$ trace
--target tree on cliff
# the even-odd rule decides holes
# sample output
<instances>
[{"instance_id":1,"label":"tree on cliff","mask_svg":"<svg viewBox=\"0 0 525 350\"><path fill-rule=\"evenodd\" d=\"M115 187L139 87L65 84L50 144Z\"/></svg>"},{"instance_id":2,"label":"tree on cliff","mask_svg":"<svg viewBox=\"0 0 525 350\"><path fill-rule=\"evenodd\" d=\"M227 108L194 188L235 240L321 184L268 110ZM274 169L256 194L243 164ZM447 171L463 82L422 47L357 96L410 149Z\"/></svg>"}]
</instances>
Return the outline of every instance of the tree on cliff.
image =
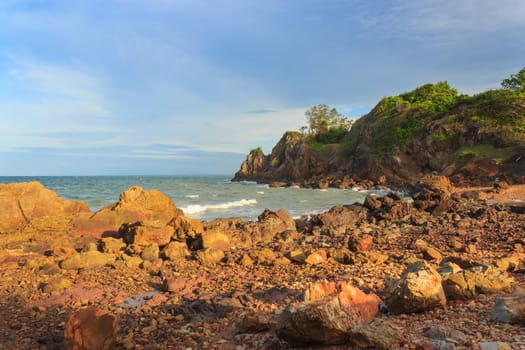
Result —
<instances>
[{"instance_id":1,"label":"tree on cliff","mask_svg":"<svg viewBox=\"0 0 525 350\"><path fill-rule=\"evenodd\" d=\"M337 129L347 131L350 129L352 122L351 120L341 115L335 108L331 108L325 104L320 104L309 109L305 112L308 123L308 128L311 134L323 137L332 129Z\"/></svg>"},{"instance_id":2,"label":"tree on cliff","mask_svg":"<svg viewBox=\"0 0 525 350\"><path fill-rule=\"evenodd\" d=\"M501 84L503 88L511 90L520 91L525 91L525 67L518 72L519 73L513 74L508 78L504 79Z\"/></svg>"}]
</instances>

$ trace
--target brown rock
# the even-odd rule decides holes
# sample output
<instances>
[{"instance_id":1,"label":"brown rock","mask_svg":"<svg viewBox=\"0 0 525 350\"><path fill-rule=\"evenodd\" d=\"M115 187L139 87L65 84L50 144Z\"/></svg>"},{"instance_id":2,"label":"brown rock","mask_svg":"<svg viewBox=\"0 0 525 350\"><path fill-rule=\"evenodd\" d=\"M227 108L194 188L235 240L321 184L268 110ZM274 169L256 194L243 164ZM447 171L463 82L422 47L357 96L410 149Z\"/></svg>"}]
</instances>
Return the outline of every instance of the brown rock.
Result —
<instances>
[{"instance_id":1,"label":"brown rock","mask_svg":"<svg viewBox=\"0 0 525 350\"><path fill-rule=\"evenodd\" d=\"M289 342L303 344L307 343L320 344L343 344L349 340L349 331L356 325L370 322L377 313L380 300L378 296L372 293L366 294L357 288L347 283L324 282L311 285L305 292L305 302L289 305L281 314L275 331L279 337Z\"/></svg>"},{"instance_id":2,"label":"brown rock","mask_svg":"<svg viewBox=\"0 0 525 350\"><path fill-rule=\"evenodd\" d=\"M203 248L213 248L222 250L226 251L230 249L230 244L229 239L227 235L218 231L206 231L201 234Z\"/></svg>"},{"instance_id":3,"label":"brown rock","mask_svg":"<svg viewBox=\"0 0 525 350\"><path fill-rule=\"evenodd\" d=\"M102 252L107 253L111 253L119 255L122 254L125 249L126 245L123 240L124 239L119 239L111 237L105 237L101 239L100 244Z\"/></svg>"},{"instance_id":4,"label":"brown rock","mask_svg":"<svg viewBox=\"0 0 525 350\"><path fill-rule=\"evenodd\" d=\"M269 265L273 263L276 259L276 254L269 248L262 248L260 249L256 249L251 252L251 256L257 263L265 265Z\"/></svg>"},{"instance_id":5,"label":"brown rock","mask_svg":"<svg viewBox=\"0 0 525 350\"><path fill-rule=\"evenodd\" d=\"M349 334L351 343L361 348L385 349L389 349L403 341L405 338L404 330L386 319L381 319L377 318L367 324L358 325L352 328Z\"/></svg>"},{"instance_id":6,"label":"brown rock","mask_svg":"<svg viewBox=\"0 0 525 350\"><path fill-rule=\"evenodd\" d=\"M369 235L362 235L364 236L352 238L349 242L349 249L354 252L364 252L369 251L372 249L373 243L373 237Z\"/></svg>"},{"instance_id":7,"label":"brown rock","mask_svg":"<svg viewBox=\"0 0 525 350\"><path fill-rule=\"evenodd\" d=\"M298 264L302 264L304 263L306 259L306 255L305 254L302 250L298 249L295 249L287 254L287 257L293 262L300 263Z\"/></svg>"},{"instance_id":8,"label":"brown rock","mask_svg":"<svg viewBox=\"0 0 525 350\"><path fill-rule=\"evenodd\" d=\"M67 270L72 270L84 268L94 268L102 266L114 262L116 258L114 254L110 254L102 253L98 251L91 251L77 254L67 258L60 263L60 268Z\"/></svg>"},{"instance_id":9,"label":"brown rock","mask_svg":"<svg viewBox=\"0 0 525 350\"><path fill-rule=\"evenodd\" d=\"M27 182L25 183L20 183L0 184L0 233L7 233L12 232L26 224L32 219L49 216L65 215L85 212L86 213L91 212L85 202L77 202L61 198L53 191L46 188L39 182Z\"/></svg>"},{"instance_id":10,"label":"brown rock","mask_svg":"<svg viewBox=\"0 0 525 350\"><path fill-rule=\"evenodd\" d=\"M239 263L244 266L251 266L255 263L253 261L248 254L243 254L242 258L240 259Z\"/></svg>"},{"instance_id":11,"label":"brown rock","mask_svg":"<svg viewBox=\"0 0 525 350\"><path fill-rule=\"evenodd\" d=\"M203 224L198 220L191 218L186 217L181 215L176 217L171 221L170 221L169 225L173 227L173 238L180 241L185 240L188 238L195 238L201 235L204 231Z\"/></svg>"},{"instance_id":12,"label":"brown rock","mask_svg":"<svg viewBox=\"0 0 525 350\"><path fill-rule=\"evenodd\" d=\"M134 244L143 247L152 244L156 244L159 246L163 246L169 243L173 234L173 227L163 224L159 221L148 221L146 222L124 223L119 229L119 234L124 240L125 244Z\"/></svg>"},{"instance_id":13,"label":"brown rock","mask_svg":"<svg viewBox=\"0 0 525 350\"><path fill-rule=\"evenodd\" d=\"M163 258L175 261L186 258L186 257L190 256L190 252L185 242L172 241L168 245L163 248L162 253Z\"/></svg>"},{"instance_id":14,"label":"brown rock","mask_svg":"<svg viewBox=\"0 0 525 350\"><path fill-rule=\"evenodd\" d=\"M441 306L445 306L446 302L445 294L441 283L442 281L441 277L427 262L417 262L408 265L402 274L400 279L390 283L385 292L386 304L390 313L398 314L401 313L411 313L425 311Z\"/></svg>"},{"instance_id":15,"label":"brown rock","mask_svg":"<svg viewBox=\"0 0 525 350\"><path fill-rule=\"evenodd\" d=\"M306 264L311 265L315 265L325 263L327 260L327 255L325 251L324 250L320 250L318 251L311 253L313 254L308 255L304 261Z\"/></svg>"},{"instance_id":16,"label":"brown rock","mask_svg":"<svg viewBox=\"0 0 525 350\"><path fill-rule=\"evenodd\" d=\"M65 348L69 350L109 350L114 346L118 329L118 317L109 313L105 313L93 307L89 307L78 311L70 317L66 324L64 334L64 340Z\"/></svg>"},{"instance_id":17,"label":"brown rock","mask_svg":"<svg viewBox=\"0 0 525 350\"><path fill-rule=\"evenodd\" d=\"M148 244L150 245L145 246L141 253L141 258L146 261L153 261L158 259L159 257L160 250L158 245L154 243Z\"/></svg>"},{"instance_id":18,"label":"brown rock","mask_svg":"<svg viewBox=\"0 0 525 350\"><path fill-rule=\"evenodd\" d=\"M120 194L119 201L103 208L98 211L91 217L88 220L80 219L75 223L77 232L81 233L101 236L105 232L117 232L122 224L140 222L157 221L164 225L168 223L175 217L183 215L182 211L176 208L175 204L172 199L159 191L154 189L147 191L138 186L134 186L125 191Z\"/></svg>"},{"instance_id":19,"label":"brown rock","mask_svg":"<svg viewBox=\"0 0 525 350\"><path fill-rule=\"evenodd\" d=\"M224 252L221 250L213 248L205 248L207 249L200 250L196 252L196 257L198 261L202 264L215 264L220 262L224 260L225 256Z\"/></svg>"}]
</instances>

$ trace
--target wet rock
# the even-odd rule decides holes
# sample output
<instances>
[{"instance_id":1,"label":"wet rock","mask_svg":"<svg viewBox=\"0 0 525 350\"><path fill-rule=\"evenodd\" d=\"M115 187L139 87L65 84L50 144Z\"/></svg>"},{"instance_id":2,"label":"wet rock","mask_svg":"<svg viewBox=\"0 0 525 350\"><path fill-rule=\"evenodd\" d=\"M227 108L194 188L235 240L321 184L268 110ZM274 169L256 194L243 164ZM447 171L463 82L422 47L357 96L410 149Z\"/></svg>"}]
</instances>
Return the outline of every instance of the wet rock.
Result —
<instances>
[{"instance_id":1,"label":"wet rock","mask_svg":"<svg viewBox=\"0 0 525 350\"><path fill-rule=\"evenodd\" d=\"M60 268L67 270L72 270L84 268L94 268L106 265L115 261L115 255L111 254L102 253L98 251L91 251L89 252L79 253L63 260L60 264Z\"/></svg>"},{"instance_id":2,"label":"wet rock","mask_svg":"<svg viewBox=\"0 0 525 350\"><path fill-rule=\"evenodd\" d=\"M497 298L495 305L492 310L492 314L493 318L499 321L504 323L517 324L525 325L525 291L520 291L511 295L503 296Z\"/></svg>"},{"instance_id":3,"label":"wet rock","mask_svg":"<svg viewBox=\"0 0 525 350\"><path fill-rule=\"evenodd\" d=\"M121 236L126 244L134 244L143 247L152 244L156 244L160 246L167 245L170 241L173 234L173 227L163 224L159 221L148 221L146 222L124 223L119 230L119 236Z\"/></svg>"},{"instance_id":4,"label":"wet rock","mask_svg":"<svg viewBox=\"0 0 525 350\"><path fill-rule=\"evenodd\" d=\"M385 349L389 349L403 341L404 337L404 330L386 319L375 318L371 323L354 326L349 333L351 343L362 348Z\"/></svg>"},{"instance_id":5,"label":"wet rock","mask_svg":"<svg viewBox=\"0 0 525 350\"><path fill-rule=\"evenodd\" d=\"M305 292L304 302L291 304L281 314L275 331L279 337L291 343L302 344L342 344L348 341L350 330L356 325L370 322L377 313L380 300L378 296L372 293L366 294L350 284L342 282L323 282L312 284Z\"/></svg>"},{"instance_id":6,"label":"wet rock","mask_svg":"<svg viewBox=\"0 0 525 350\"><path fill-rule=\"evenodd\" d=\"M162 257L169 260L176 261L181 259L185 259L186 257L190 256L190 252L185 242L172 241L168 245L163 248L162 253Z\"/></svg>"},{"instance_id":7,"label":"wet rock","mask_svg":"<svg viewBox=\"0 0 525 350\"><path fill-rule=\"evenodd\" d=\"M205 248L207 249L200 250L196 252L196 257L197 259L200 263L205 265L210 264L215 264L220 262L224 260L225 256L224 252L221 250L213 248Z\"/></svg>"},{"instance_id":8,"label":"wet rock","mask_svg":"<svg viewBox=\"0 0 525 350\"><path fill-rule=\"evenodd\" d=\"M395 314L420 312L430 310L439 307L444 307L446 303L445 294L441 283L442 279L435 269L425 262L417 262L408 265L402 274L399 280L390 282L385 292L385 302L389 312Z\"/></svg>"},{"instance_id":9,"label":"wet rock","mask_svg":"<svg viewBox=\"0 0 525 350\"><path fill-rule=\"evenodd\" d=\"M118 330L118 317L109 313L105 313L93 307L89 307L78 311L70 317L66 324L64 334L64 344L66 349L71 350L108 350L114 347Z\"/></svg>"}]
</instances>

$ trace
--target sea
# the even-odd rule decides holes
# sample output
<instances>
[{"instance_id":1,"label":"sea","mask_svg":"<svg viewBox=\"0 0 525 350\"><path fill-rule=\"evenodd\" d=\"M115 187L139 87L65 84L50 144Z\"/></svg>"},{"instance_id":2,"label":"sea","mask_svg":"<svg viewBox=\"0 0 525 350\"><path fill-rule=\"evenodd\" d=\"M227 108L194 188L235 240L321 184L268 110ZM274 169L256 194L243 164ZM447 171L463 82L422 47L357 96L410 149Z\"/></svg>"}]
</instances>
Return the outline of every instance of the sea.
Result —
<instances>
[{"instance_id":1,"label":"sea","mask_svg":"<svg viewBox=\"0 0 525 350\"><path fill-rule=\"evenodd\" d=\"M255 220L266 208L275 211L284 208L294 219L303 215L316 214L327 210L336 205L345 204L362 203L368 194L374 192L380 195L385 192L361 190L357 188L349 189L308 189L295 187L277 188L272 188L267 185L249 181L237 182L231 182L232 175L200 175L196 176L46 176L24 177L0 177L0 183L38 181L64 198L79 201L86 201L93 212L118 200L120 193L133 186L140 186L147 190L156 189L171 197L178 208L182 209L185 215L205 221L209 221L218 218L239 217L247 221Z\"/></svg>"}]
</instances>

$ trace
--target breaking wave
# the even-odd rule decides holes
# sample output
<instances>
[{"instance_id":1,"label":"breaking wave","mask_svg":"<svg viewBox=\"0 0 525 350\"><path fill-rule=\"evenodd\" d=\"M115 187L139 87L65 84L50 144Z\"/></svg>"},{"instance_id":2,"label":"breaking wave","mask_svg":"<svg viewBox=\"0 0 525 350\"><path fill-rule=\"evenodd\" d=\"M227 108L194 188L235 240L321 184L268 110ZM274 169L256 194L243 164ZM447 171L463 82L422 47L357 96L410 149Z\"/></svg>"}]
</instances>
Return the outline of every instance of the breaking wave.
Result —
<instances>
[{"instance_id":1,"label":"breaking wave","mask_svg":"<svg viewBox=\"0 0 525 350\"><path fill-rule=\"evenodd\" d=\"M201 205L197 204L193 205L189 205L181 208L186 215L190 215L204 212L210 210L223 210L235 207L252 206L257 204L257 200L253 199L241 199L241 200L222 203Z\"/></svg>"}]
</instances>

